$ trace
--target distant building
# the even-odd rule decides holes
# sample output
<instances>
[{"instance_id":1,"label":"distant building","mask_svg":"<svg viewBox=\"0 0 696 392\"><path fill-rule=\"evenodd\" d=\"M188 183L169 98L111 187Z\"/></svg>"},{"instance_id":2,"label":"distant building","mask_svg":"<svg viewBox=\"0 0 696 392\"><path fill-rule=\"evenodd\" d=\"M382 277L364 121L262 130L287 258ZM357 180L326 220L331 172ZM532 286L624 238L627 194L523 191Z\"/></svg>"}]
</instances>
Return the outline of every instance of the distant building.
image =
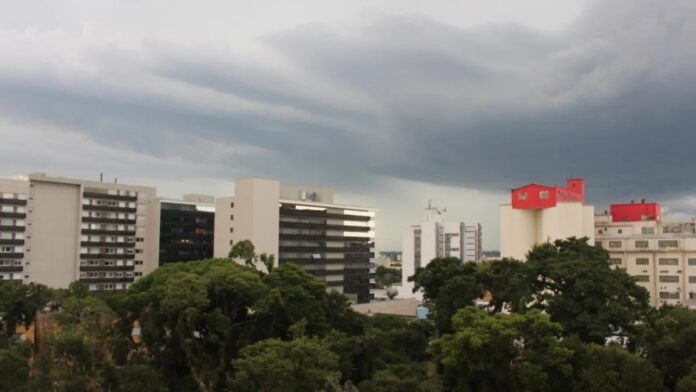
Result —
<instances>
[{"instance_id":1,"label":"distant building","mask_svg":"<svg viewBox=\"0 0 696 392\"><path fill-rule=\"evenodd\" d=\"M331 288L342 293L358 304L370 301L370 265L374 258L375 211L370 208L336 204L333 200L333 191L323 188L305 188L282 186L278 181L262 179L244 179L235 181L235 196L216 199L214 253L215 257L226 257L234 243L244 240L251 240L259 253L273 254L279 264L294 262L326 283Z\"/></svg>"},{"instance_id":2,"label":"distant building","mask_svg":"<svg viewBox=\"0 0 696 392\"><path fill-rule=\"evenodd\" d=\"M404 232L402 240L402 282L399 294L400 298L414 297L420 300L422 296L421 292L413 293L414 283L407 281L409 277L415 274L417 268L424 267L434 259L442 257L454 257L466 261L481 262L481 224L467 225L463 222L446 222L445 217L445 212L429 205L425 212L424 220L421 224L412 226Z\"/></svg>"},{"instance_id":3,"label":"distant building","mask_svg":"<svg viewBox=\"0 0 696 392\"><path fill-rule=\"evenodd\" d=\"M181 262L213 258L214 225L215 213L215 200L213 196L187 194L183 196L182 200L158 199L156 211L159 215L159 265L174 262Z\"/></svg>"},{"instance_id":4,"label":"distant building","mask_svg":"<svg viewBox=\"0 0 696 392\"><path fill-rule=\"evenodd\" d=\"M375 263L376 265L381 266L388 268L393 268L400 269L402 266L402 251L383 251L385 252L380 252Z\"/></svg>"},{"instance_id":5,"label":"distant building","mask_svg":"<svg viewBox=\"0 0 696 392\"><path fill-rule=\"evenodd\" d=\"M584 179L568 179L566 187L531 184L512 190L511 195L511 204L500 205L500 214L501 256L524 260L529 250L536 244L572 237L589 237L592 244L594 240L594 207L585 203Z\"/></svg>"},{"instance_id":6,"label":"distant building","mask_svg":"<svg viewBox=\"0 0 696 392\"><path fill-rule=\"evenodd\" d=\"M71 282L79 280L88 284L90 290L114 290L125 289L137 279L155 269L158 263L157 225L153 211L156 195L155 188L104 182L79 180L60 177L50 177L43 174L32 174L14 179L0 179L0 279L5 280L11 279L38 283L57 288L66 288Z\"/></svg>"},{"instance_id":7,"label":"distant building","mask_svg":"<svg viewBox=\"0 0 696 392\"><path fill-rule=\"evenodd\" d=\"M486 262L495 260L499 260L501 257L500 251L494 250L491 250L487 251L483 251L482 254L482 262Z\"/></svg>"},{"instance_id":8,"label":"distant building","mask_svg":"<svg viewBox=\"0 0 696 392\"><path fill-rule=\"evenodd\" d=\"M665 304L681 304L696 308L696 222L692 220L677 222L662 222L661 217L661 208L659 203L643 203L613 204L607 212L596 216L595 228L596 244L609 251L612 265L619 268L623 268L650 292L652 306L658 306Z\"/></svg>"}]
</instances>

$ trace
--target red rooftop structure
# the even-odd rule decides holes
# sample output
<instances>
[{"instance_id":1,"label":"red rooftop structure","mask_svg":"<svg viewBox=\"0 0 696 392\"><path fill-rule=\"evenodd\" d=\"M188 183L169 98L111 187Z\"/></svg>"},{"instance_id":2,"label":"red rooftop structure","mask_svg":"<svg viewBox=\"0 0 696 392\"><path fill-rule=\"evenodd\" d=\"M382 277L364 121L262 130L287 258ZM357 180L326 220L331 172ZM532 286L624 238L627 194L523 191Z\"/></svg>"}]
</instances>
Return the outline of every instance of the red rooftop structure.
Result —
<instances>
[{"instance_id":1,"label":"red rooftop structure","mask_svg":"<svg viewBox=\"0 0 696 392\"><path fill-rule=\"evenodd\" d=\"M653 202L648 203L644 201L640 203L620 204L613 204L610 206L610 210L613 222L627 222L651 220L659 221L661 218L661 204Z\"/></svg>"},{"instance_id":2,"label":"red rooftop structure","mask_svg":"<svg viewBox=\"0 0 696 392\"><path fill-rule=\"evenodd\" d=\"M584 179L580 178L567 179L566 187L558 186L549 186L532 183L512 190L512 208L517 209L542 209L556 206L558 202L578 202L585 203Z\"/></svg>"}]
</instances>

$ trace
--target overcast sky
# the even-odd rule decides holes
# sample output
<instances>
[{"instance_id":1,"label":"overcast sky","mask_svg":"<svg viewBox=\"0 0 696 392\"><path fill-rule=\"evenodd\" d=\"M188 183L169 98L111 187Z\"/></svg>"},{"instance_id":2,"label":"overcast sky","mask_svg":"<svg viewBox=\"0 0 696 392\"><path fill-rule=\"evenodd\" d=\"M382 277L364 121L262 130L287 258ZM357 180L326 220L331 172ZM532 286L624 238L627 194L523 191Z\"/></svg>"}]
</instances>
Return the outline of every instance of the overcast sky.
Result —
<instances>
[{"instance_id":1,"label":"overcast sky","mask_svg":"<svg viewBox=\"0 0 696 392\"><path fill-rule=\"evenodd\" d=\"M498 249L498 205L508 200L509 189L529 182L562 183L568 177L585 177L590 201L603 210L609 202L645 198L663 201L671 215L696 215L696 74L696 0L614 0L610 1L552 0L277 0L232 1L114 0L0 0L0 177L32 172L97 179L100 171L123 182L157 186L161 196L175 197L187 192L231 195L233 179L244 177L273 177L292 184L326 185L335 188L339 202L378 207L378 250L399 249L402 229L419 221L428 199L449 210L450 218L483 224L485 249Z\"/></svg>"}]
</instances>

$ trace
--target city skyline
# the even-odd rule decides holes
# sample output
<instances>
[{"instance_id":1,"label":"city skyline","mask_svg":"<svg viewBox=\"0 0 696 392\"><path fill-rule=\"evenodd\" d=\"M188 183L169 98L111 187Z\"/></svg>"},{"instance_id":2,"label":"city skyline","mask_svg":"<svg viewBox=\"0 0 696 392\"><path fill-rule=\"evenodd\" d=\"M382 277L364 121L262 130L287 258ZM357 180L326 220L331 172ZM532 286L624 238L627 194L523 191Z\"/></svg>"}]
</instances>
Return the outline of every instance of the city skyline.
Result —
<instances>
[{"instance_id":1,"label":"city skyline","mask_svg":"<svg viewBox=\"0 0 696 392\"><path fill-rule=\"evenodd\" d=\"M612 202L645 199L662 201L666 216L695 215L693 189L688 180L696 163L689 149L696 141L693 112L696 50L693 1L559 2L429 2L427 7L415 2L353 2L349 5L316 1L294 2L292 6L267 1L245 7L232 3L171 5L160 2L115 2L7 3L0 18L0 52L14 60L0 65L0 177L35 172L95 179L100 171L129 183L157 186L162 196L177 197L184 193L231 194L234 178L269 177L296 184L315 184L335 188L347 202L372 206L379 210L378 250L398 249L401 230L419 218L428 199L448 208L451 219L482 222L484 249L498 249L498 205L506 201L510 185L538 180L555 184L568 177L585 177L591 190L587 199L600 209Z\"/></svg>"}]
</instances>

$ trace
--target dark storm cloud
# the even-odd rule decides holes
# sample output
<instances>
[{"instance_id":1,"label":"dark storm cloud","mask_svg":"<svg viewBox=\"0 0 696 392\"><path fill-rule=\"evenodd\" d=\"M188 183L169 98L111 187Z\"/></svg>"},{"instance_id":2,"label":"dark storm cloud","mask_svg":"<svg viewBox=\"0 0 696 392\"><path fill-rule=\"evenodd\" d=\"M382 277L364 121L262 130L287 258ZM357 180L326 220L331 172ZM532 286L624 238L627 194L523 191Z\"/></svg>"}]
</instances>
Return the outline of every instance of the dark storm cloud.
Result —
<instances>
[{"instance_id":1,"label":"dark storm cloud","mask_svg":"<svg viewBox=\"0 0 696 392\"><path fill-rule=\"evenodd\" d=\"M441 184L500 191L528 182L560 182L571 175L587 178L591 199L599 204L629 198L677 198L696 190L691 180L696 163L696 2L684 0L646 1L593 2L576 22L559 32L543 32L506 24L465 30L423 18L385 17L351 33L339 33L326 25L311 25L258 40L274 59L245 59L242 54L142 43L143 57L93 47L84 54L116 83L105 84L76 72L68 78L69 83L40 66L22 77L0 67L0 115L32 122L52 124L82 132L99 141L158 156L180 153L187 142L195 139L258 148L259 154L214 156L222 177L225 166L239 165L250 175L270 175L293 181L322 183L340 188L377 180L382 176ZM201 101L179 99L157 89L157 85L201 95ZM202 151L189 151L191 160L213 160ZM157 82L141 90L138 78Z\"/></svg>"}]
</instances>

